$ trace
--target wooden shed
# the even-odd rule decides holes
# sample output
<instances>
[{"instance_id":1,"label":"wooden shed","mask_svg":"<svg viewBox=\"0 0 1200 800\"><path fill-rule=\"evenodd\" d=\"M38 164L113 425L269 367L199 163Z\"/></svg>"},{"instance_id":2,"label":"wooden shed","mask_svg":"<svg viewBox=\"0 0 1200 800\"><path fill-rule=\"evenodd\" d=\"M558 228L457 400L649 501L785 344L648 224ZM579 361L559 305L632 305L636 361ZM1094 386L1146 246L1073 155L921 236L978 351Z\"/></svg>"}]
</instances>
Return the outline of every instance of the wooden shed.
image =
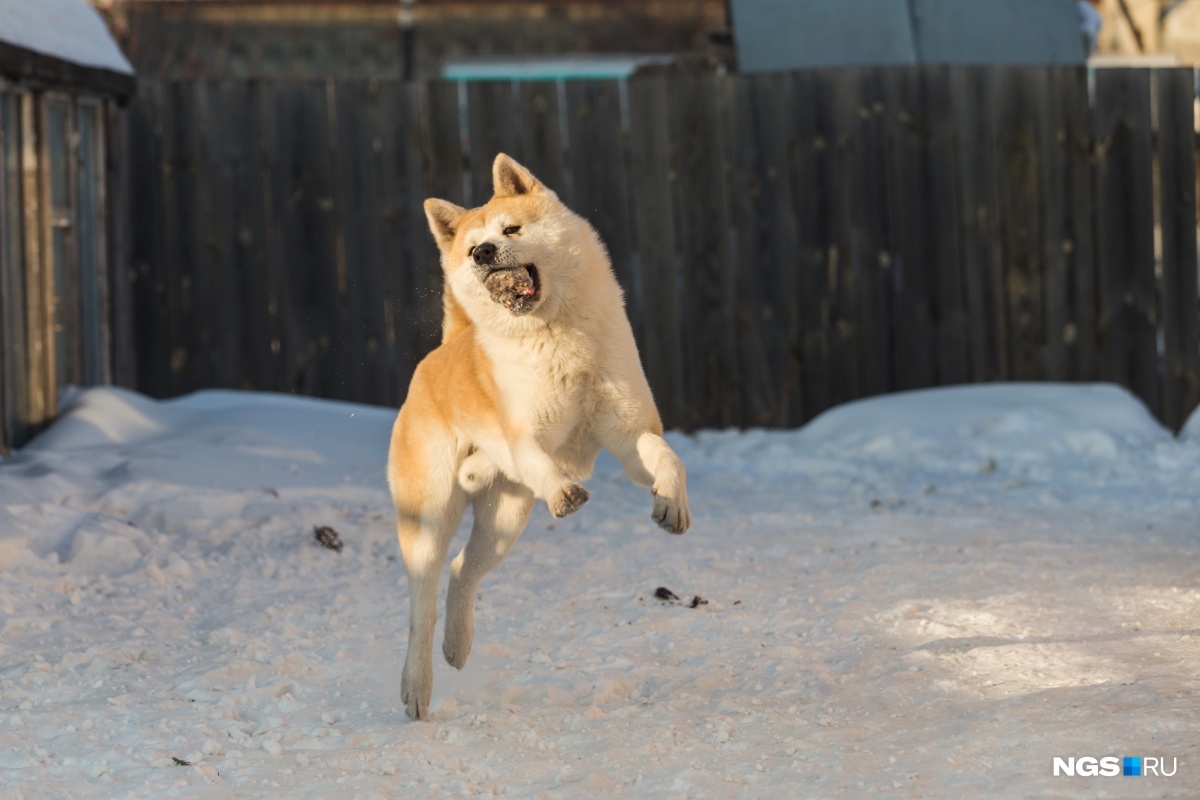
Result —
<instances>
[{"instance_id":1,"label":"wooden shed","mask_svg":"<svg viewBox=\"0 0 1200 800\"><path fill-rule=\"evenodd\" d=\"M113 377L113 252L120 238L114 206L109 131L117 129L122 106L135 90L133 71L97 13L81 0L0 0L0 449L5 453L23 443L56 415L60 394L67 386L109 383Z\"/></svg>"}]
</instances>

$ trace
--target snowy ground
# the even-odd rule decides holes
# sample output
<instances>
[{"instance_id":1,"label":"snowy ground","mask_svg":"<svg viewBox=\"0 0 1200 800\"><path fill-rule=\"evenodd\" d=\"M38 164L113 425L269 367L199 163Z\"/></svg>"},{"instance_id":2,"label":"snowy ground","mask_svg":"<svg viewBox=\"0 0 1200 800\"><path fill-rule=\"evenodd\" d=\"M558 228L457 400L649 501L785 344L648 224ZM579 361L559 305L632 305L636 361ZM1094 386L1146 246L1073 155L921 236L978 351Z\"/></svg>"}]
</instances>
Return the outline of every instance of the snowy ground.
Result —
<instances>
[{"instance_id":1,"label":"snowy ground","mask_svg":"<svg viewBox=\"0 0 1200 800\"><path fill-rule=\"evenodd\" d=\"M0 797L361 797L546 796L714 797L1179 797L1200 795L1200 575L1200 418L1177 441L1116 388L1012 385L897 395L839 408L798 432L713 432L670 438L688 465L694 528L683 538L664 535L649 521L650 499L603 458L581 513L556 523L541 506L514 555L485 581L477 608L475 649L464 672L436 668L432 723L410 723L398 698L409 606L382 472L392 411L266 395L211 392L160 404L119 390L86 391L57 425L0 470ZM1053 756L1177 757L1174 778L1054 778ZM313 525L332 525L346 545L340 554L316 545ZM671 605L653 597L661 585L685 601Z\"/></svg>"}]
</instances>

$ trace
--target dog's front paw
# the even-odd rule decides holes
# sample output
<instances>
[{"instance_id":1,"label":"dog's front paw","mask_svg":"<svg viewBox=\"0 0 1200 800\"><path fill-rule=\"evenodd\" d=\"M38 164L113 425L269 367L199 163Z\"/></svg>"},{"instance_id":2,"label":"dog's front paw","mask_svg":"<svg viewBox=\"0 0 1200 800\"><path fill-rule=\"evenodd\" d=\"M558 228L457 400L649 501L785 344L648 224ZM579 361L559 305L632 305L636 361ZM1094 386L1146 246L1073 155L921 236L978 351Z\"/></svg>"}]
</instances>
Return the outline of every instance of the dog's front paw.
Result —
<instances>
[{"instance_id":1,"label":"dog's front paw","mask_svg":"<svg viewBox=\"0 0 1200 800\"><path fill-rule=\"evenodd\" d=\"M558 519L572 514L585 504L589 498L588 492L581 486L577 484L566 484L553 496L548 504L552 515Z\"/></svg>"},{"instance_id":2,"label":"dog's front paw","mask_svg":"<svg viewBox=\"0 0 1200 800\"><path fill-rule=\"evenodd\" d=\"M406 665L402 677L402 700L405 704L407 716L416 721L428 720L433 680L431 664L427 669Z\"/></svg>"},{"instance_id":3,"label":"dog's front paw","mask_svg":"<svg viewBox=\"0 0 1200 800\"><path fill-rule=\"evenodd\" d=\"M678 500L674 498L655 492L652 518L662 529L672 534L683 534L690 526L690 513L687 502L686 496Z\"/></svg>"}]
</instances>

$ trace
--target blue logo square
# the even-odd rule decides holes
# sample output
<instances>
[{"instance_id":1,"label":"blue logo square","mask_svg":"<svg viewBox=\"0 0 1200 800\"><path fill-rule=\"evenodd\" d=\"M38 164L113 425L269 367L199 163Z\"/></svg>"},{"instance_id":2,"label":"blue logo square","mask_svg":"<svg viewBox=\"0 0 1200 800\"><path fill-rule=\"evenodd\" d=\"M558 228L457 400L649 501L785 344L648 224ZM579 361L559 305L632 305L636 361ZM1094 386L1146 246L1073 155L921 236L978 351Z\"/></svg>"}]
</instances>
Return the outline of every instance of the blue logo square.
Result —
<instances>
[{"instance_id":1,"label":"blue logo square","mask_svg":"<svg viewBox=\"0 0 1200 800\"><path fill-rule=\"evenodd\" d=\"M1139 757L1123 757L1123 776L1142 776L1142 759Z\"/></svg>"}]
</instances>

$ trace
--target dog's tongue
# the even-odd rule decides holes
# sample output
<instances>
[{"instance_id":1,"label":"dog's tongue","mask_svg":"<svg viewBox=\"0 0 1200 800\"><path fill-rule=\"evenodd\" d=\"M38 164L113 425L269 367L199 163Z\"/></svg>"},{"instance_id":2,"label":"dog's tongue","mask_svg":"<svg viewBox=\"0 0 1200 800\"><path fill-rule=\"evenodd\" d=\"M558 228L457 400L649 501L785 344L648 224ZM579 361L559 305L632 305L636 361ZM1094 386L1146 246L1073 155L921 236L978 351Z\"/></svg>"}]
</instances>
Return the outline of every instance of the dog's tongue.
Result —
<instances>
[{"instance_id":1,"label":"dog's tongue","mask_svg":"<svg viewBox=\"0 0 1200 800\"><path fill-rule=\"evenodd\" d=\"M527 267L523 266L494 271L485 278L485 285L495 300L502 303L507 299L532 296L537 292L531 275Z\"/></svg>"}]
</instances>

